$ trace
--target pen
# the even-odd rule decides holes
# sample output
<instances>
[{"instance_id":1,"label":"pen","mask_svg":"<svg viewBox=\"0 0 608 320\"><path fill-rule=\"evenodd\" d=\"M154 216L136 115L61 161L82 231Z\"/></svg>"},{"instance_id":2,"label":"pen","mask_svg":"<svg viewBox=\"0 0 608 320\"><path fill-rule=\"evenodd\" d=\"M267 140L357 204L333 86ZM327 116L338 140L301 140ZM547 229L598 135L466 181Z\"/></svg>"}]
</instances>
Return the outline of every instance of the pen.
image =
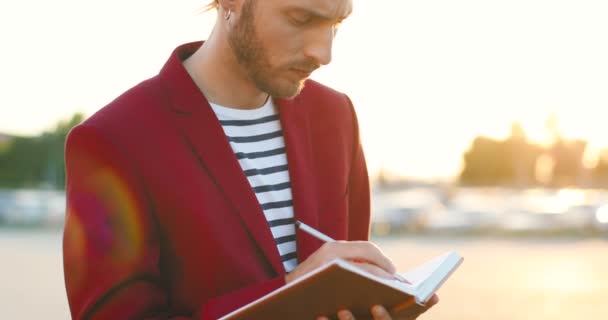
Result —
<instances>
[{"instance_id":1,"label":"pen","mask_svg":"<svg viewBox=\"0 0 608 320\"><path fill-rule=\"evenodd\" d=\"M324 242L334 242L335 240L300 221L296 221L295 223L296 227L297 228ZM409 283L407 280L398 274L393 274L393 277L397 280L405 283Z\"/></svg>"}]
</instances>

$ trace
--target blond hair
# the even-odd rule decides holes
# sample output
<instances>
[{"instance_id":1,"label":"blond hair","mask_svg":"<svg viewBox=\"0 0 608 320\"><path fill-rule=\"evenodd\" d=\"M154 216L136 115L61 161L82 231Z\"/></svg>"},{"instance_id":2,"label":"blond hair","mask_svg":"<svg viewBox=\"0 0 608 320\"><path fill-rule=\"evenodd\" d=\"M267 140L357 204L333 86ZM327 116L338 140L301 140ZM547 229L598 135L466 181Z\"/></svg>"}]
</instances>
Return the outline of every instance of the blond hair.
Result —
<instances>
[{"instance_id":1,"label":"blond hair","mask_svg":"<svg viewBox=\"0 0 608 320\"><path fill-rule=\"evenodd\" d=\"M205 6L205 10L217 9L219 6L219 0L215 0L211 2Z\"/></svg>"}]
</instances>

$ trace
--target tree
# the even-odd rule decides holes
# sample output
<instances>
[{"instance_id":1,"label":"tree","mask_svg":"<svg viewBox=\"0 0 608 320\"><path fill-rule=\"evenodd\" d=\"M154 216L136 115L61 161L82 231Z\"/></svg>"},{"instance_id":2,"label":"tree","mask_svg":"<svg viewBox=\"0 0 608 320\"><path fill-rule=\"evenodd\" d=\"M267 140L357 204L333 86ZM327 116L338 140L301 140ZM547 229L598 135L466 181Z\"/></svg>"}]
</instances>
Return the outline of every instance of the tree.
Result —
<instances>
[{"instance_id":1,"label":"tree","mask_svg":"<svg viewBox=\"0 0 608 320\"><path fill-rule=\"evenodd\" d=\"M608 149L605 149L600 152L599 158L595 167L593 170L593 179L596 185L607 187L608 185Z\"/></svg>"},{"instance_id":2,"label":"tree","mask_svg":"<svg viewBox=\"0 0 608 320\"><path fill-rule=\"evenodd\" d=\"M35 187L48 186L56 188L63 188L65 183L64 154L64 144L69 130L84 120L84 116L79 113L72 116L69 120L59 122L53 130L45 132L39 136L31 137L13 137L4 147L0 152L0 187L12 188Z\"/></svg>"},{"instance_id":3,"label":"tree","mask_svg":"<svg viewBox=\"0 0 608 320\"><path fill-rule=\"evenodd\" d=\"M460 178L461 183L473 185L516 185L521 186L535 183L535 169L536 161L541 153L541 148L528 142L524 131L519 123L514 123L511 128L511 134L509 138L505 140L496 140L485 137L479 137L475 138L469 151L464 154L464 167L461 173Z\"/></svg>"}]
</instances>

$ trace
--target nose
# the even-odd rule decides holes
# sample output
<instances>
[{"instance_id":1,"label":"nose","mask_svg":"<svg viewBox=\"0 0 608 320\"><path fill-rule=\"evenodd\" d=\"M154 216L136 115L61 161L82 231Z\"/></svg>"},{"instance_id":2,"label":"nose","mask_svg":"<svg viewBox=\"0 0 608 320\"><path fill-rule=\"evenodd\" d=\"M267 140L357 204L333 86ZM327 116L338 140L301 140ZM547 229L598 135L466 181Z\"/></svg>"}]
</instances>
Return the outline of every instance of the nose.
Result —
<instances>
[{"instance_id":1,"label":"nose","mask_svg":"<svg viewBox=\"0 0 608 320\"><path fill-rule=\"evenodd\" d=\"M305 50L305 55L310 59L321 65L326 65L330 63L332 58L332 48L334 36L334 30L333 28L328 31L326 29L316 34Z\"/></svg>"}]
</instances>

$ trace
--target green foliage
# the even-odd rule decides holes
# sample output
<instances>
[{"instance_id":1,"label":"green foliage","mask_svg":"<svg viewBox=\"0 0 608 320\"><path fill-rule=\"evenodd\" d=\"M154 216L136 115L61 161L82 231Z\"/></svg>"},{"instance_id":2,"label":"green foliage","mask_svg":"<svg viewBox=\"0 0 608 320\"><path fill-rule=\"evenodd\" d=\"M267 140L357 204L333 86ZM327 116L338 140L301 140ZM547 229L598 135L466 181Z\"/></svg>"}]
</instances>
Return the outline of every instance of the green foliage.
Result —
<instances>
[{"instance_id":1,"label":"green foliage","mask_svg":"<svg viewBox=\"0 0 608 320\"><path fill-rule=\"evenodd\" d=\"M83 121L84 115L77 113L69 120L58 123L54 129L35 137L14 137L2 148L0 148L0 187L7 188L18 188L48 186L56 188L63 188L65 183L64 156L64 146L65 140L70 129Z\"/></svg>"}]
</instances>

